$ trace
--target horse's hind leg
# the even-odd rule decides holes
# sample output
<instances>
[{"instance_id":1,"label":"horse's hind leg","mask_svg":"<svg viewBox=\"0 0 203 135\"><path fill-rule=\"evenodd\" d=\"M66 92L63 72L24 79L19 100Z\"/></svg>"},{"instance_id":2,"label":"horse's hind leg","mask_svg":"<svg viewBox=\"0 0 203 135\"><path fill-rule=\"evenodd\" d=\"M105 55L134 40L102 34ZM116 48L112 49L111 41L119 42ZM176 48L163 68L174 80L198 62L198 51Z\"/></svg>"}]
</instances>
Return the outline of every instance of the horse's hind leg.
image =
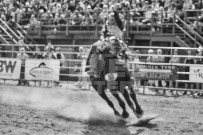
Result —
<instances>
[{"instance_id":1,"label":"horse's hind leg","mask_svg":"<svg viewBox=\"0 0 203 135\"><path fill-rule=\"evenodd\" d=\"M126 107L125 104L120 97L118 93L119 92L114 91L112 92L111 90L112 95L116 98L119 103L119 104L123 110L122 117L124 118L128 118L129 117L129 113L126 111Z\"/></svg>"},{"instance_id":2,"label":"horse's hind leg","mask_svg":"<svg viewBox=\"0 0 203 135\"><path fill-rule=\"evenodd\" d=\"M105 92L105 89L108 87L105 85L102 86L98 83L101 82L102 82L102 80L96 79L92 77L90 77L91 81L92 81L92 85L93 87L97 92L107 103L113 110L115 115L118 116L120 116L120 114L115 108L113 103L111 102L113 101L110 101ZM101 86L99 90L98 88L99 84Z\"/></svg>"},{"instance_id":3,"label":"horse's hind leg","mask_svg":"<svg viewBox=\"0 0 203 135\"><path fill-rule=\"evenodd\" d=\"M138 103L135 92L134 91L132 86L130 89L129 87L131 99L133 100L136 106L136 112L135 113L138 118L142 117L144 113L144 111L143 111Z\"/></svg>"}]
</instances>

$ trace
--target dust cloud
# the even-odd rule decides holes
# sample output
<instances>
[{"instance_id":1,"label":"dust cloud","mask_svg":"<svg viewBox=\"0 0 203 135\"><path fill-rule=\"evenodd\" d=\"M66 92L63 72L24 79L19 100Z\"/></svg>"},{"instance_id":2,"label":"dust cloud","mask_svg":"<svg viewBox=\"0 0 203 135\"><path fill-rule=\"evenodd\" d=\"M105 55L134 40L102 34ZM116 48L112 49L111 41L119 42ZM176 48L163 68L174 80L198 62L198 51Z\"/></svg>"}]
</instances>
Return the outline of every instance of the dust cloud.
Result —
<instances>
[{"instance_id":1,"label":"dust cloud","mask_svg":"<svg viewBox=\"0 0 203 135\"><path fill-rule=\"evenodd\" d=\"M24 87L9 87L11 88L6 87L2 88L0 86L0 103L12 105L21 105L23 106L46 111L52 112L54 115L70 119L81 121L91 122L98 121L105 121L116 122L119 120L114 116L113 112L105 102L95 93L88 92L84 93L77 91L68 91L70 90L62 91L53 89L49 89ZM95 101L95 97L91 98L93 96L98 96Z\"/></svg>"}]
</instances>

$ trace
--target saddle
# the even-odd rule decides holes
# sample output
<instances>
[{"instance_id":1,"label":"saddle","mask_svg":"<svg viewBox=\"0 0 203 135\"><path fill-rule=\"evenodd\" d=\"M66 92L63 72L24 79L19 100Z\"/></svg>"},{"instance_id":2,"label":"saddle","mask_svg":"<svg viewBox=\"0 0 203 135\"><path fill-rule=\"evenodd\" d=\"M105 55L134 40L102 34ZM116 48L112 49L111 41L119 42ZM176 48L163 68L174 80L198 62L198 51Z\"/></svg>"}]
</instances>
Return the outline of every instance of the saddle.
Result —
<instances>
[{"instance_id":1,"label":"saddle","mask_svg":"<svg viewBox=\"0 0 203 135\"><path fill-rule=\"evenodd\" d=\"M122 65L126 64L125 63L125 56L124 51L125 51L123 46L120 42L116 42L116 43L112 45L109 40L105 40L103 41L99 40L93 45L88 58L87 63L89 63L90 67L90 71L86 72L91 76L95 76L94 77L98 78L100 77L102 72L105 65L105 57L117 57L118 59L118 60L117 64Z\"/></svg>"}]
</instances>

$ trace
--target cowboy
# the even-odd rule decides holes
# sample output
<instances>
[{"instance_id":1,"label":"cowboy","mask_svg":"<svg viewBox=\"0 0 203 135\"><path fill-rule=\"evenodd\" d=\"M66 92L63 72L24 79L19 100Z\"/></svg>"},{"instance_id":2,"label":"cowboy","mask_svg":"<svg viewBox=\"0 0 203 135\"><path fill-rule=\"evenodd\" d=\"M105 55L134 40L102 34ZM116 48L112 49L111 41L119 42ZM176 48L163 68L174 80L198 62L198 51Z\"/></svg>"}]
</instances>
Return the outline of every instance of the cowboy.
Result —
<instances>
[{"instance_id":1,"label":"cowboy","mask_svg":"<svg viewBox=\"0 0 203 135\"><path fill-rule=\"evenodd\" d=\"M90 65L90 71L88 71L88 73L91 77L91 75L97 78L101 75L99 73L101 70L103 62L100 61L101 59L98 54L108 49L110 53L115 54L117 54L116 55L121 53L121 50L123 50L126 48L126 44L122 41L123 33L123 24L120 18L119 17L119 13L118 15L117 11L113 11L108 17L108 19L106 23L104 25L102 29L101 34L100 40L93 45L89 54L86 65ZM118 56L119 58L119 55ZM87 72L87 69L86 70Z\"/></svg>"}]
</instances>

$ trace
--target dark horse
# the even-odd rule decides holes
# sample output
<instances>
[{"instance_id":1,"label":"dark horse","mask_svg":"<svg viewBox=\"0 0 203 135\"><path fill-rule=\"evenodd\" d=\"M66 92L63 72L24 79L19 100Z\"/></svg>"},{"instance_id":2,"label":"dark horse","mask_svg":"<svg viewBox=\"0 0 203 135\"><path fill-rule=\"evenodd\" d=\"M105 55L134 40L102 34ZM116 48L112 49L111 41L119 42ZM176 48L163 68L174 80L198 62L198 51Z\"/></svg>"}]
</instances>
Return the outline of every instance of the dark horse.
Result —
<instances>
[{"instance_id":1,"label":"dark horse","mask_svg":"<svg viewBox=\"0 0 203 135\"><path fill-rule=\"evenodd\" d=\"M91 50L88 58L87 63L88 65L88 61L91 61L92 57L96 57L98 58L94 60L98 60L97 63L98 63L97 70L100 70L100 75L99 77L95 77L91 75L90 74L90 79L93 87L98 93L108 104L113 110L115 115L117 116L122 116L124 118L128 118L129 114L126 109L126 106L124 102L119 95L119 93L121 93L129 106L137 117L138 118L142 117L143 113L143 111L137 101L135 92L134 92L130 74L128 69L127 66L127 61L125 51L122 52L121 58L120 59L116 53L116 55L111 53L109 48L105 48L102 52L95 46L93 46ZM122 115L118 112L114 106L114 104L110 101L105 92L106 89L109 89L112 95L118 100L119 104L123 110ZM94 50L94 55L91 54L92 50ZM134 103L136 107L136 109L135 110Z\"/></svg>"}]
</instances>

